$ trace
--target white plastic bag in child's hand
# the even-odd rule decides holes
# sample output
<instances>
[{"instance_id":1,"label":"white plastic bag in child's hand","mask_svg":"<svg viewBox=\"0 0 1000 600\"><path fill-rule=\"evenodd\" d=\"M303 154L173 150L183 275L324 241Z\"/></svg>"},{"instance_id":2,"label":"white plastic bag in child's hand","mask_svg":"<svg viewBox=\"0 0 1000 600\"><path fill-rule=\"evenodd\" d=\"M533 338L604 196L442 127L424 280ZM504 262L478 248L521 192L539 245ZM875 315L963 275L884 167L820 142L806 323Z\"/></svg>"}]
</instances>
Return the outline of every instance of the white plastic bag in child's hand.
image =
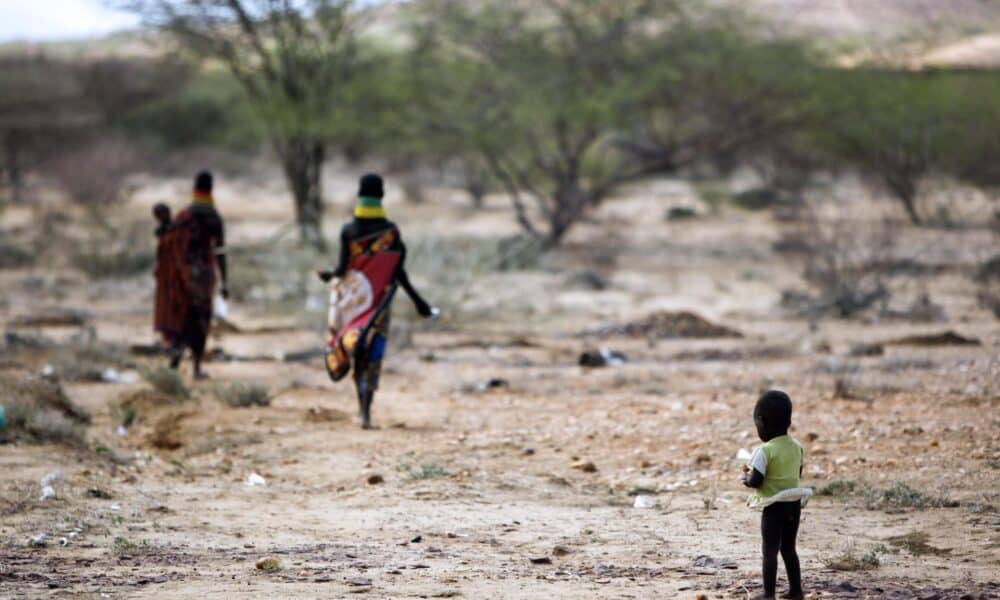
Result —
<instances>
[{"instance_id":1,"label":"white plastic bag in child's hand","mask_svg":"<svg viewBox=\"0 0 1000 600\"><path fill-rule=\"evenodd\" d=\"M226 319L228 316L228 302L220 295L216 295L213 304L213 316L217 318Z\"/></svg>"},{"instance_id":2,"label":"white plastic bag in child's hand","mask_svg":"<svg viewBox=\"0 0 1000 600\"><path fill-rule=\"evenodd\" d=\"M749 461L752 457L751 453L745 449L740 448L738 452L736 458L742 461Z\"/></svg>"}]
</instances>

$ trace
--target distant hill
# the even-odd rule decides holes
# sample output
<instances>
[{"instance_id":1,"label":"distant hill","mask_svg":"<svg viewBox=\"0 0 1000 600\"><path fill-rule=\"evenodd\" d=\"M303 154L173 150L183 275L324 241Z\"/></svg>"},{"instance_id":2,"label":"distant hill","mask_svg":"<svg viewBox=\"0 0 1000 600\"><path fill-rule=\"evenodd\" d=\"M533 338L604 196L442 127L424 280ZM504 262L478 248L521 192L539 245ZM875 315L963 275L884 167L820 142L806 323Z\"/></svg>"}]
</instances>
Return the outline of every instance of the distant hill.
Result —
<instances>
[{"instance_id":1,"label":"distant hill","mask_svg":"<svg viewBox=\"0 0 1000 600\"><path fill-rule=\"evenodd\" d=\"M933 66L952 67L1000 68L1000 0L706 0L718 4L730 4L744 9L773 25L776 31L806 33L846 54L845 64L868 60L912 67ZM19 43L0 44L0 53L32 51L62 56L150 55L163 48L163 40L157 40L157 34L148 31L137 30L120 32L96 39L37 44ZM380 3L369 2L367 19L370 31L391 39L396 34L400 16L399 5L406 1L388 1Z\"/></svg>"}]
</instances>

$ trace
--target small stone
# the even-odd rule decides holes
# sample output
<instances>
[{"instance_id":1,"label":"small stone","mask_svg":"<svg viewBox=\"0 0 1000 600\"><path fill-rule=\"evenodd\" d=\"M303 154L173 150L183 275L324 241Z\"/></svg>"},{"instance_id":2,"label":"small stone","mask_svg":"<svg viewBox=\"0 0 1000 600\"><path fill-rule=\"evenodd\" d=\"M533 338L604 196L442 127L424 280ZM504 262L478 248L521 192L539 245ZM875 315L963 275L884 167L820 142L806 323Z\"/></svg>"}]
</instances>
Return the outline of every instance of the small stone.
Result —
<instances>
[{"instance_id":1,"label":"small stone","mask_svg":"<svg viewBox=\"0 0 1000 600\"><path fill-rule=\"evenodd\" d=\"M525 448L523 451L523 455L527 456L531 456L535 454L535 450L532 448Z\"/></svg>"},{"instance_id":2,"label":"small stone","mask_svg":"<svg viewBox=\"0 0 1000 600\"><path fill-rule=\"evenodd\" d=\"M384 477L380 474L372 474L367 477L366 481L370 485L376 485L384 483Z\"/></svg>"},{"instance_id":3,"label":"small stone","mask_svg":"<svg viewBox=\"0 0 1000 600\"><path fill-rule=\"evenodd\" d=\"M813 442L819 439L819 435L817 433L813 432L808 432L805 437L806 441L809 442Z\"/></svg>"},{"instance_id":4,"label":"small stone","mask_svg":"<svg viewBox=\"0 0 1000 600\"><path fill-rule=\"evenodd\" d=\"M938 439L934 438L929 441L929 445L933 447L938 447L940 443Z\"/></svg>"},{"instance_id":5,"label":"small stone","mask_svg":"<svg viewBox=\"0 0 1000 600\"><path fill-rule=\"evenodd\" d=\"M598 470L596 466L593 462L589 461L582 461L574 464L573 468L581 471L585 473L596 473Z\"/></svg>"},{"instance_id":6,"label":"small stone","mask_svg":"<svg viewBox=\"0 0 1000 600\"><path fill-rule=\"evenodd\" d=\"M372 581L370 579L363 577L354 577L347 581L348 585L359 587L368 587L372 585Z\"/></svg>"},{"instance_id":7,"label":"small stone","mask_svg":"<svg viewBox=\"0 0 1000 600\"><path fill-rule=\"evenodd\" d=\"M529 559L532 564L551 564L552 562L551 558L547 556L542 556L538 557L530 557Z\"/></svg>"},{"instance_id":8,"label":"small stone","mask_svg":"<svg viewBox=\"0 0 1000 600\"><path fill-rule=\"evenodd\" d=\"M410 543L421 543L422 541L422 535L418 535L413 537L410 541Z\"/></svg>"},{"instance_id":9,"label":"small stone","mask_svg":"<svg viewBox=\"0 0 1000 600\"><path fill-rule=\"evenodd\" d=\"M274 572L278 571L282 568L279 560L274 557L266 557L258 560L255 565L257 570L268 572Z\"/></svg>"},{"instance_id":10,"label":"small stone","mask_svg":"<svg viewBox=\"0 0 1000 600\"><path fill-rule=\"evenodd\" d=\"M110 493L106 491L99 488L89 488L87 491L88 496L95 498L102 499L111 499L112 497Z\"/></svg>"},{"instance_id":11,"label":"small stone","mask_svg":"<svg viewBox=\"0 0 1000 600\"><path fill-rule=\"evenodd\" d=\"M552 549L552 555L558 557L565 556L572 553L571 549L565 546L557 545Z\"/></svg>"}]
</instances>

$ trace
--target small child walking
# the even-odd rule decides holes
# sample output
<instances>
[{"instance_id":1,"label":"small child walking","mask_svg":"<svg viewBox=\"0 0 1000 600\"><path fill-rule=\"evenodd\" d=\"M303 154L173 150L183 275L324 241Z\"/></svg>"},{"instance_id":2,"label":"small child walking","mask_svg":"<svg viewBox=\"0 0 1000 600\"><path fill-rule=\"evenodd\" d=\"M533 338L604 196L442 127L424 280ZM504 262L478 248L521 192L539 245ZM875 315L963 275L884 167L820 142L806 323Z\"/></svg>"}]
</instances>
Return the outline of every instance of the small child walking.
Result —
<instances>
[{"instance_id":1,"label":"small child walking","mask_svg":"<svg viewBox=\"0 0 1000 600\"><path fill-rule=\"evenodd\" d=\"M750 505L763 508L761 521L762 547L763 593L756 597L761 600L775 599L777 571L777 558L779 551L784 562L789 584L789 591L780 597L784 599L803 599L799 558L796 551L796 541L802 505L811 495L811 490L799 487L804 455L803 447L787 433L791 423L792 403L786 392L771 389L759 397L753 411L754 422L759 436L764 443L755 450L744 469L743 484L757 491L751 498Z\"/></svg>"}]
</instances>

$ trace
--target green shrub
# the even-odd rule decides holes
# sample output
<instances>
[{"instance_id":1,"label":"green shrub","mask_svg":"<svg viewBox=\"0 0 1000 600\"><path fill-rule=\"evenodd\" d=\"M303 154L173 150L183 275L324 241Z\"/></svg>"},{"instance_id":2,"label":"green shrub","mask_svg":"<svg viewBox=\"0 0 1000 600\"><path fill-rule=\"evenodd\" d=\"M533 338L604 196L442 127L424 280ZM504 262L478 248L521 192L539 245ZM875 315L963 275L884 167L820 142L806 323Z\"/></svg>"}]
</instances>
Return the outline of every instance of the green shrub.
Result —
<instances>
[{"instance_id":1,"label":"green shrub","mask_svg":"<svg viewBox=\"0 0 1000 600\"><path fill-rule=\"evenodd\" d=\"M215 386L214 391L215 396L229 406L236 408L256 406L269 406L271 401L270 391L268 387L260 384L250 383L233 383L227 386L219 385Z\"/></svg>"},{"instance_id":2,"label":"green shrub","mask_svg":"<svg viewBox=\"0 0 1000 600\"><path fill-rule=\"evenodd\" d=\"M85 441L85 429L91 420L89 414L70 400L58 384L36 378L19 379L1 378L0 382L5 392L3 403L6 411L7 426L0 434L0 440L24 440L40 443L58 443L73 446L83 446Z\"/></svg>"},{"instance_id":3,"label":"green shrub","mask_svg":"<svg viewBox=\"0 0 1000 600\"><path fill-rule=\"evenodd\" d=\"M190 391L185 385L178 371L164 366L153 368L144 368L139 370L144 379L148 382L158 391L173 397L181 399L186 399L190 398Z\"/></svg>"}]
</instances>

